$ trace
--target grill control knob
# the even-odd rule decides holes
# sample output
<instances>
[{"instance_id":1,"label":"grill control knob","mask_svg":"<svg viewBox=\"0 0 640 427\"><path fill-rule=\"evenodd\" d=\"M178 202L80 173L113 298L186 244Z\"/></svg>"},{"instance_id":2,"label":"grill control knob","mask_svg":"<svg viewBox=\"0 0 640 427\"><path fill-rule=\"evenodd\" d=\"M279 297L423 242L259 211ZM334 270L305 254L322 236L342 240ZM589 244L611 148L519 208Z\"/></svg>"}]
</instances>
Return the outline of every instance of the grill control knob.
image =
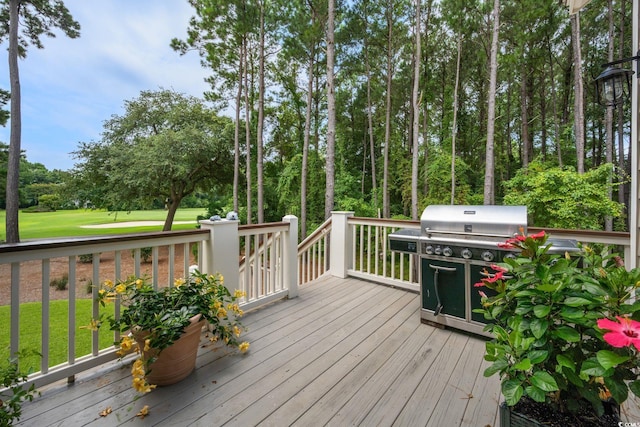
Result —
<instances>
[{"instance_id":1,"label":"grill control knob","mask_svg":"<svg viewBox=\"0 0 640 427\"><path fill-rule=\"evenodd\" d=\"M434 253L434 249L432 245L427 245L425 248L425 253L428 255L432 255Z\"/></svg>"},{"instance_id":2,"label":"grill control knob","mask_svg":"<svg viewBox=\"0 0 640 427\"><path fill-rule=\"evenodd\" d=\"M452 248L448 247L444 247L442 252L444 256L449 257L453 255L453 251Z\"/></svg>"},{"instance_id":3,"label":"grill control knob","mask_svg":"<svg viewBox=\"0 0 640 427\"><path fill-rule=\"evenodd\" d=\"M504 259L515 259L516 257L517 256L513 253L509 253L503 256Z\"/></svg>"},{"instance_id":4,"label":"grill control knob","mask_svg":"<svg viewBox=\"0 0 640 427\"><path fill-rule=\"evenodd\" d=\"M464 248L461 252L462 257L465 259L471 259L473 255L472 251L468 248Z\"/></svg>"},{"instance_id":5,"label":"grill control knob","mask_svg":"<svg viewBox=\"0 0 640 427\"><path fill-rule=\"evenodd\" d=\"M442 248L439 246L437 246L434 251L435 255L441 255L442 253Z\"/></svg>"},{"instance_id":6,"label":"grill control knob","mask_svg":"<svg viewBox=\"0 0 640 427\"><path fill-rule=\"evenodd\" d=\"M486 262L490 262L494 260L494 254L490 251L484 251L481 256L482 260Z\"/></svg>"}]
</instances>

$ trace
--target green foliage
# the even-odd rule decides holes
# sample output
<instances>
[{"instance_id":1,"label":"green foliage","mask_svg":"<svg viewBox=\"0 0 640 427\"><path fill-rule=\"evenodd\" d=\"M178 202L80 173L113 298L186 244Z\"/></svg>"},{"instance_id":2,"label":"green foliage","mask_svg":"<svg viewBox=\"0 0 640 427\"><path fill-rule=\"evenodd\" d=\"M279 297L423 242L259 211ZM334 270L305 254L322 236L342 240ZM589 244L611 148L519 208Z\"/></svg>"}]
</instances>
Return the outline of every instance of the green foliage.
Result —
<instances>
[{"instance_id":1,"label":"green foliage","mask_svg":"<svg viewBox=\"0 0 640 427\"><path fill-rule=\"evenodd\" d=\"M168 90L142 91L139 98L125 103L125 115L114 116L106 122L102 141L98 143L82 143L79 150L74 153L81 161L73 173L75 186L83 202L89 201L93 206L116 210L131 210L142 207L147 208L159 203L166 204L168 218L173 214L184 198L198 191L207 192L231 182L233 160L232 155L233 127L229 119L219 117L200 100Z\"/></svg>"},{"instance_id":2,"label":"green foliage","mask_svg":"<svg viewBox=\"0 0 640 427\"><path fill-rule=\"evenodd\" d=\"M538 402L544 402L554 409L563 412L578 412L591 408L600 417L604 412L602 401L610 397L619 405L627 399L629 388L635 393L639 364L640 341L629 340L620 346L602 329L615 318L629 323L630 337L640 329L640 322L631 325L631 319L640 317L640 304L628 300L636 295L636 289L640 279L640 269L627 271L618 256L610 252L608 248L600 253L589 247L583 247L582 258L549 254L548 235L542 232L532 236L518 236L507 241L507 245L521 250L520 256L493 267L497 272L475 286L480 287L482 308L473 311L483 313L488 322L487 329L496 337L486 344L486 360L492 363L485 371L485 377L498 373L502 382L502 392L508 405L515 405L524 396Z\"/></svg>"},{"instance_id":3,"label":"green foliage","mask_svg":"<svg viewBox=\"0 0 640 427\"><path fill-rule=\"evenodd\" d=\"M54 287L58 290L63 290L67 289L68 281L68 274L66 273L61 276L62 277L52 279L50 282L50 286Z\"/></svg>"},{"instance_id":4,"label":"green foliage","mask_svg":"<svg viewBox=\"0 0 640 427\"><path fill-rule=\"evenodd\" d=\"M244 295L238 291L232 294L223 284L223 278L219 275L207 275L196 271L186 279L176 280L175 286L156 289L143 279L132 277L125 281L115 284L108 280L99 287L97 299L101 306L105 307L117 298L121 299L125 307L120 316L116 318L112 312L91 321L91 329L99 328L106 320L112 330L122 332L133 331L144 332L146 336L146 346L156 350L155 357L143 361L147 370L161 352L179 339L193 318L200 315L208 324L208 328L215 340L220 340L229 346L237 347L242 353L248 349L248 343L238 341L243 328L239 320L243 313L236 301ZM119 355L124 356L132 347L132 339L126 335L121 338ZM134 387L139 391L149 391L149 385L144 381L138 386L134 380ZM132 371L135 379L138 375Z\"/></svg>"},{"instance_id":5,"label":"green foliage","mask_svg":"<svg viewBox=\"0 0 640 427\"><path fill-rule=\"evenodd\" d=\"M519 170L514 178L504 183L506 194L503 202L508 205L526 205L530 216L530 224L539 227L578 229L602 229L604 217L608 215L615 218L621 216L622 206L618 203L608 199L607 192L607 177L612 173L611 165L604 165L579 175L573 168L548 167L538 162L532 162L528 168Z\"/></svg>"},{"instance_id":6,"label":"green foliage","mask_svg":"<svg viewBox=\"0 0 640 427\"><path fill-rule=\"evenodd\" d=\"M142 247L144 248L140 248L140 256L143 263L147 263L151 262L152 252L152 247ZM131 256L135 258L135 254L136 250L134 249L132 250L131 251Z\"/></svg>"},{"instance_id":7,"label":"green foliage","mask_svg":"<svg viewBox=\"0 0 640 427\"><path fill-rule=\"evenodd\" d=\"M28 374L19 370L19 359L33 355L38 353L34 351L27 351L23 350L17 354L15 358L10 358L7 365L0 366L0 378L2 381L1 386L7 390L0 392L0 426L9 426L20 419L22 412L22 403L25 401L32 401L34 397L37 393L33 384L26 388L21 384L28 379Z\"/></svg>"}]
</instances>

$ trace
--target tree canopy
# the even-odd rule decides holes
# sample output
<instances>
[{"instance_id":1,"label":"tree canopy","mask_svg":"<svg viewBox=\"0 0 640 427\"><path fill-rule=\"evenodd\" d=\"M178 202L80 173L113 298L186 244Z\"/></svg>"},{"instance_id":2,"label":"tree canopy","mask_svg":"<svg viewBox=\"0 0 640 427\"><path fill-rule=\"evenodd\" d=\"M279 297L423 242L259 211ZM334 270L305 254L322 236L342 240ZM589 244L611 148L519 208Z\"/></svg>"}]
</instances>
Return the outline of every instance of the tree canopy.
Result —
<instances>
[{"instance_id":1,"label":"tree canopy","mask_svg":"<svg viewBox=\"0 0 640 427\"><path fill-rule=\"evenodd\" d=\"M229 183L233 168L233 124L230 119L218 116L199 99L168 90L143 91L138 98L125 102L125 113L120 116L114 116L104 124L104 130L101 141L81 143L79 150L74 153L79 162L73 172L79 194L94 206L116 210L129 210L139 208L147 208L154 203L165 203L168 212L163 230L170 230L175 213L183 199L198 190L205 191L220 189Z\"/></svg>"}]
</instances>

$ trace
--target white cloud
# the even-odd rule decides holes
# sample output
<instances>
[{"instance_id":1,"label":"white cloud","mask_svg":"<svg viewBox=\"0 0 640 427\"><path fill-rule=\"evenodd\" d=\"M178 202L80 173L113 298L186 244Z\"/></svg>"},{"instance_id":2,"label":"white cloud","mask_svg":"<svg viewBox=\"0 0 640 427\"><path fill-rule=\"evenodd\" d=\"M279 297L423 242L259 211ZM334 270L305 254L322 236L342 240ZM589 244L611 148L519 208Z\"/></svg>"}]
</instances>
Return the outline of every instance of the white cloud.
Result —
<instances>
[{"instance_id":1,"label":"white cloud","mask_svg":"<svg viewBox=\"0 0 640 427\"><path fill-rule=\"evenodd\" d=\"M136 98L142 90L153 90L163 87L200 97L208 87L204 80L208 73L200 65L200 59L194 51L183 57L169 47L171 38L185 36L189 18L194 13L186 1L130 0L113 0L98 2L83 0L65 0L65 4L81 27L81 37L71 40L58 31L56 38L43 38L44 50L30 49L26 59L19 62L22 94L22 145L29 161L43 163L47 168L68 169L74 166L69 154L76 149L80 141L86 142L99 139L103 122L115 114L120 114L125 100ZM9 89L7 60L0 62L0 87ZM9 126L0 129L0 141L9 142Z\"/></svg>"}]
</instances>

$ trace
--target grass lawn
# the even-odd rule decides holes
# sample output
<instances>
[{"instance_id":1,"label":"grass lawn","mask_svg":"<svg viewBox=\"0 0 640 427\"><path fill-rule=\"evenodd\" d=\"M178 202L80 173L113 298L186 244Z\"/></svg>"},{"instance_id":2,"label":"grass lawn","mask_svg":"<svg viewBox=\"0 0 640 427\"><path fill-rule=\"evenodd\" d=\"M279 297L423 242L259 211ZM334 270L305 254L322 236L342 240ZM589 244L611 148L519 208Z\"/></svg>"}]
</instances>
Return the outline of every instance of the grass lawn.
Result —
<instances>
[{"instance_id":1,"label":"grass lawn","mask_svg":"<svg viewBox=\"0 0 640 427\"><path fill-rule=\"evenodd\" d=\"M86 225L114 224L132 221L164 221L168 212L164 210L155 210L111 213L103 210L70 210L42 213L19 213L20 240L102 235L141 232L162 231L162 225L100 228L82 228ZM67 360L68 346L68 301L64 300L50 301L50 346L49 365L54 366ZM41 351L41 333L42 303L25 303L20 305L20 349ZM91 332L86 329L79 329L83 325L88 325L91 319L91 299L79 299L76 303L76 318L78 322L76 332L76 358L91 352ZM10 305L2 305L0 309L0 364L5 365L9 356L10 314ZM178 209L174 221L173 230L185 230L194 229L197 216L206 214L205 208ZM105 327L100 330L100 348L106 348L113 345L113 332ZM23 370L31 368L36 371L40 370L40 357L33 356L19 362ZM5 211L0 210L0 243L6 239L5 221ZM189 221L189 224L175 224L181 221Z\"/></svg>"},{"instance_id":2,"label":"grass lawn","mask_svg":"<svg viewBox=\"0 0 640 427\"><path fill-rule=\"evenodd\" d=\"M162 225L123 227L116 226L107 228L84 228L82 226L108 224L114 224L133 221L162 221L166 220L167 210L153 210L125 212L108 212L104 210L80 210L63 210L54 212L32 213L19 212L19 223L20 239L41 239L63 237L90 236L112 234L157 231L162 231ZM172 230L186 230L194 228L197 216L206 214L206 208L190 208L188 209L179 209L176 214ZM0 243L6 239L5 219L6 215L5 210L0 210ZM189 221L189 224L175 224L182 221Z\"/></svg>"},{"instance_id":3,"label":"grass lawn","mask_svg":"<svg viewBox=\"0 0 640 427\"><path fill-rule=\"evenodd\" d=\"M50 301L50 344L49 365L54 366L67 360L68 348L68 301L64 300ZM20 329L19 346L21 350L41 351L42 336L42 303L25 303L20 305ZM91 353L91 331L87 329L80 329L80 326L88 325L91 319L92 303L91 299L78 299L76 303L76 358ZM10 315L10 305L0 306L0 364L5 365L9 357ZM30 369L36 371L40 371L40 358L35 355L20 361L20 368L26 371ZM100 348L107 348L113 345L113 332L106 326L100 329ZM113 304L105 309L113 310Z\"/></svg>"}]
</instances>

